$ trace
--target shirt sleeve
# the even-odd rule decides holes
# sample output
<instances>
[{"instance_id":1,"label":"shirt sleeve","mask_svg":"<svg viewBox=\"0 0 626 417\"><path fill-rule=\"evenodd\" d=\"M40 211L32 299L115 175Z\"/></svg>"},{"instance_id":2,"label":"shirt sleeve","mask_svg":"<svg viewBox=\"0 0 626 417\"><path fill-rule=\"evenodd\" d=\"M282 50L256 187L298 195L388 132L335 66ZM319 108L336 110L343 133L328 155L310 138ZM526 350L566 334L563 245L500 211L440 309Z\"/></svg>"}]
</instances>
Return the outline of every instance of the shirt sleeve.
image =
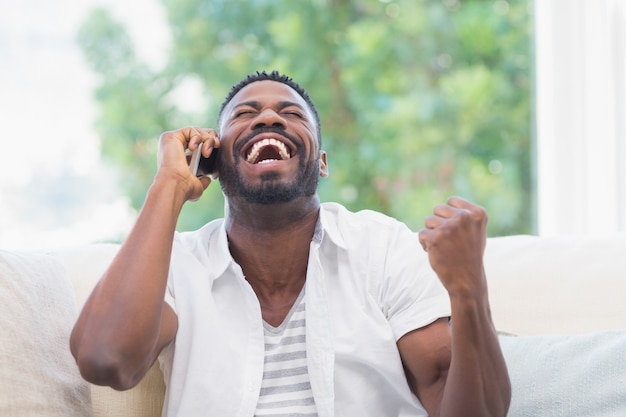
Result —
<instances>
[{"instance_id":1,"label":"shirt sleeve","mask_svg":"<svg viewBox=\"0 0 626 417\"><path fill-rule=\"evenodd\" d=\"M419 242L417 234L401 223L397 223L390 234L385 255L381 289L381 304L397 340L410 331L423 327L442 317L449 317L451 312L449 295L432 269L426 253Z\"/></svg>"},{"instance_id":2,"label":"shirt sleeve","mask_svg":"<svg viewBox=\"0 0 626 417\"><path fill-rule=\"evenodd\" d=\"M180 238L178 232L174 236L173 246L172 249L169 269L168 274L168 279L166 288L164 296L164 300L172 309L174 313L178 314L176 307L176 303L174 287L174 265L176 264L178 256L177 255L180 245Z\"/></svg>"},{"instance_id":3,"label":"shirt sleeve","mask_svg":"<svg viewBox=\"0 0 626 417\"><path fill-rule=\"evenodd\" d=\"M176 305L176 301L174 297L173 290L171 283L171 279L168 279L168 283L165 294L164 301L171 307L173 311L177 314ZM170 276L171 278L171 274L170 272Z\"/></svg>"}]
</instances>

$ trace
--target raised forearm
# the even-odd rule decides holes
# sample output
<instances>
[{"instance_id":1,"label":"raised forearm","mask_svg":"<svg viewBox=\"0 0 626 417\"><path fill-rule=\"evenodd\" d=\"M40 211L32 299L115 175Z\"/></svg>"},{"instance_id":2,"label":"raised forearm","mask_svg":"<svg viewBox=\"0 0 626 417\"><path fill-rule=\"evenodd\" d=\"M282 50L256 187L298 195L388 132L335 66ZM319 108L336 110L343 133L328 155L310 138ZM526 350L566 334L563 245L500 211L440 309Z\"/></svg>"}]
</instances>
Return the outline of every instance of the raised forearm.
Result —
<instances>
[{"instance_id":1,"label":"raised forearm","mask_svg":"<svg viewBox=\"0 0 626 417\"><path fill-rule=\"evenodd\" d=\"M175 181L161 181L157 179L149 191L143 208L134 227L83 308L71 337L71 348L84 376L96 383L110 385L128 385L118 380L135 380L134 375L145 371L150 366L146 359L153 357L161 329L167 280L173 236L177 219L184 200ZM126 374L121 376L118 369L123 369Z\"/></svg>"},{"instance_id":2,"label":"raised forearm","mask_svg":"<svg viewBox=\"0 0 626 417\"><path fill-rule=\"evenodd\" d=\"M460 295L451 294L452 319L451 326L452 339L451 350L451 361L442 397L440 413L441 417L483 416L502 417L506 416L511 396L511 388L508 373L491 316L486 289L484 293Z\"/></svg>"},{"instance_id":3,"label":"raised forearm","mask_svg":"<svg viewBox=\"0 0 626 417\"><path fill-rule=\"evenodd\" d=\"M438 411L438 415L446 417L477 416L504 417L508 409L511 393L508 374L490 312L486 277L484 272L483 257L487 239L486 235L487 215L484 209L458 197L451 197L446 204L436 206L432 215L425 219L425 228L418 233L423 247L427 251L431 265L450 295L452 320L449 361L446 372L441 374L438 384L441 388L431 408Z\"/></svg>"}]
</instances>

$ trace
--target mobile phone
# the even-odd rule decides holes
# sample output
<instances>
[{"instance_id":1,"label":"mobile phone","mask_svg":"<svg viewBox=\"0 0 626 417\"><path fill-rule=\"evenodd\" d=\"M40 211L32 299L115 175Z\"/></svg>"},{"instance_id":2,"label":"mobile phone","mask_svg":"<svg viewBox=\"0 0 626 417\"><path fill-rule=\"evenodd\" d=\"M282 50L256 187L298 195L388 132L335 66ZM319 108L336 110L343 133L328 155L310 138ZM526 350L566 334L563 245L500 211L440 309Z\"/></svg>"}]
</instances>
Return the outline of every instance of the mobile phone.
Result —
<instances>
[{"instance_id":1,"label":"mobile phone","mask_svg":"<svg viewBox=\"0 0 626 417\"><path fill-rule=\"evenodd\" d=\"M192 173L198 177L209 176L213 176L215 173L215 169L216 161L219 152L219 148L213 148L211 155L207 158L202 155L201 150L201 146L198 146L196 150L191 153L191 157L189 163L189 167Z\"/></svg>"}]
</instances>

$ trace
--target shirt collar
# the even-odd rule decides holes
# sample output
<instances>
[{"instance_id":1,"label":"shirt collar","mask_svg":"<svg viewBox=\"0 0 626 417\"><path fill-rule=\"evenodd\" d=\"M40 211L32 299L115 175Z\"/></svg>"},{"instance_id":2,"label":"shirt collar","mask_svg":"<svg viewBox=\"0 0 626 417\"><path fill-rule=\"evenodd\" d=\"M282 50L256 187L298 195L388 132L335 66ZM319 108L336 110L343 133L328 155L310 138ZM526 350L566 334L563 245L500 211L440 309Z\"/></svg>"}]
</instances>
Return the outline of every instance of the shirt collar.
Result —
<instances>
[{"instance_id":1,"label":"shirt collar","mask_svg":"<svg viewBox=\"0 0 626 417\"><path fill-rule=\"evenodd\" d=\"M231 264L236 264L230 252L228 239L225 227L225 221L221 220L221 225L217 228L216 233L212 233L208 242L207 251L209 247L215 248L215 252L212 252L210 259L211 259L211 269L215 278L223 276L225 271L229 268Z\"/></svg>"},{"instance_id":2,"label":"shirt collar","mask_svg":"<svg viewBox=\"0 0 626 417\"><path fill-rule=\"evenodd\" d=\"M334 205L325 204L321 204L318 224L315 235L318 236L318 229L320 229L319 241L321 242L324 236L328 235L329 239L340 248L346 249L346 243L338 227L338 213L333 209Z\"/></svg>"},{"instance_id":3,"label":"shirt collar","mask_svg":"<svg viewBox=\"0 0 626 417\"><path fill-rule=\"evenodd\" d=\"M220 277L232 265L237 265L230 252L228 239L225 227L226 222L222 220L220 225L215 232L210 234L207 250L210 247L216 248L211 257L211 269L214 273L214 277ZM332 207L327 207L323 204L320 208L320 213L312 241L320 245L326 236L336 245L342 249L346 249L346 243L338 227L338 215Z\"/></svg>"}]
</instances>

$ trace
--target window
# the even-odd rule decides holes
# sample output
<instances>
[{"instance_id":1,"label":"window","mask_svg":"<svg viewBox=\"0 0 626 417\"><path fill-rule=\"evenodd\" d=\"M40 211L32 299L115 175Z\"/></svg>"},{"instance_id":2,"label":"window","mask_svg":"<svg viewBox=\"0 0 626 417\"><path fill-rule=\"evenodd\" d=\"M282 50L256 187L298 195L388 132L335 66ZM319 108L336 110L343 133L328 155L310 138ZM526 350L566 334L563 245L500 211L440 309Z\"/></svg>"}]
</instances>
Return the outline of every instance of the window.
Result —
<instances>
[{"instance_id":1,"label":"window","mask_svg":"<svg viewBox=\"0 0 626 417\"><path fill-rule=\"evenodd\" d=\"M620 0L542 0L535 3L536 75L537 182L538 192L538 232L542 235L577 233L593 234L626 231L626 23L624 3Z\"/></svg>"}]
</instances>

